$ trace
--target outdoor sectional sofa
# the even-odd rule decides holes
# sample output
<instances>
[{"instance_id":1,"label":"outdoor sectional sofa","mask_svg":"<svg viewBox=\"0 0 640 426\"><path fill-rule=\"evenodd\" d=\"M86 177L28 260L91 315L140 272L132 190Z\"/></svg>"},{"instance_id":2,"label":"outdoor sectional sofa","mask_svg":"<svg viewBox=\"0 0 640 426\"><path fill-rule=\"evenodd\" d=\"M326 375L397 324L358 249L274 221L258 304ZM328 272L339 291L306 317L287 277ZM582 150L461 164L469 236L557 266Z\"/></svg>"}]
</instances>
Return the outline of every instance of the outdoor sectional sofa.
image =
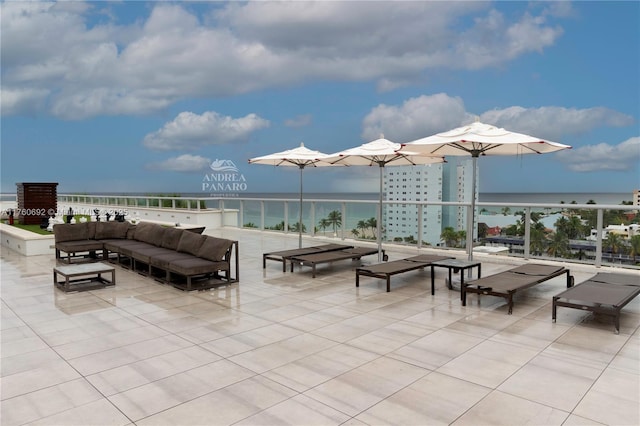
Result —
<instances>
[{"instance_id":1,"label":"outdoor sectional sofa","mask_svg":"<svg viewBox=\"0 0 640 426\"><path fill-rule=\"evenodd\" d=\"M238 242L197 233L189 230L163 226L145 222L135 225L125 222L88 222L75 224L59 224L54 226L56 260L69 263L80 257L92 257L98 260L110 260L148 276L153 277L183 290L206 289L220 284L237 282L239 278L239 263Z\"/></svg>"}]
</instances>

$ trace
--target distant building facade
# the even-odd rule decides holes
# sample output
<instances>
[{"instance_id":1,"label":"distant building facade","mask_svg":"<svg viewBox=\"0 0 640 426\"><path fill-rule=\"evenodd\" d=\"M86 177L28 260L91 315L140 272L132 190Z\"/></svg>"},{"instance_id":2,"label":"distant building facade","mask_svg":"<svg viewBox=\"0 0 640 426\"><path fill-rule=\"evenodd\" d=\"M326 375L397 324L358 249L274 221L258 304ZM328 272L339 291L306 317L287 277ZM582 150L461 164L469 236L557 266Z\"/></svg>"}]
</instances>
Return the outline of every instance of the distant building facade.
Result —
<instances>
[{"instance_id":1,"label":"distant building facade","mask_svg":"<svg viewBox=\"0 0 640 426\"><path fill-rule=\"evenodd\" d=\"M383 222L385 226L385 236L387 240L400 239L404 240L411 239L418 240L418 228L420 228L422 241L434 245L439 244L442 227L442 206L438 205L421 207L422 211L422 220L419 224L418 206L405 202L429 201L438 202L442 201L443 164L432 164L417 166L394 166L385 168L383 188L385 200L395 202L391 204L385 204L383 211Z\"/></svg>"}]
</instances>

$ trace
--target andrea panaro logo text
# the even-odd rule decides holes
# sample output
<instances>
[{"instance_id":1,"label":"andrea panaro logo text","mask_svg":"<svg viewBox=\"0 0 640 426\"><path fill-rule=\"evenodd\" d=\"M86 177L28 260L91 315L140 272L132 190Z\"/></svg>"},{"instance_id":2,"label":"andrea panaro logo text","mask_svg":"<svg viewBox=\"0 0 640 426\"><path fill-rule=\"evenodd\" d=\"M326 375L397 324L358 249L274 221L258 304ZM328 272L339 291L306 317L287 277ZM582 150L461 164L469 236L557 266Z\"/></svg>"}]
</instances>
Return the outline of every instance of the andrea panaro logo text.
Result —
<instances>
[{"instance_id":1,"label":"andrea panaro logo text","mask_svg":"<svg viewBox=\"0 0 640 426\"><path fill-rule=\"evenodd\" d=\"M242 192L247 190L247 185L245 177L239 173L209 173L204 175L202 182L202 191L217 192Z\"/></svg>"},{"instance_id":2,"label":"andrea panaro logo text","mask_svg":"<svg viewBox=\"0 0 640 426\"><path fill-rule=\"evenodd\" d=\"M240 173L236 165L230 160L223 160L217 159L211 162L210 167L212 172L205 174L202 180L202 191L208 191L218 195L241 192L247 190L247 184L244 175Z\"/></svg>"}]
</instances>

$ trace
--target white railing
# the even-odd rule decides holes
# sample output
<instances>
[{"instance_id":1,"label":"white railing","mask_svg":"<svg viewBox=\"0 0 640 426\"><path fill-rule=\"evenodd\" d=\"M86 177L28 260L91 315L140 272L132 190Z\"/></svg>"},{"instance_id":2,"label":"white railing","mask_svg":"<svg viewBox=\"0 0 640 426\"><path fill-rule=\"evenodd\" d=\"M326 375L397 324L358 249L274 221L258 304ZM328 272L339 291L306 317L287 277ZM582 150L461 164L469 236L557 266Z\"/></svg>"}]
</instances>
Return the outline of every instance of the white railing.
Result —
<instances>
[{"instance_id":1,"label":"white railing","mask_svg":"<svg viewBox=\"0 0 640 426\"><path fill-rule=\"evenodd\" d=\"M474 229L478 232L478 224L500 216L505 207L522 214L509 218L516 222L502 227L509 228L519 224L523 235L485 237L474 239L473 246L497 246L506 247L511 255L527 259L538 258L586 263L601 267L603 263L635 268L640 260L640 254L633 249L628 238L618 239L618 251L608 246L609 240L605 238L605 216L622 212L635 212L631 220L638 221L637 206L582 204L561 204L497 203L477 201L476 223ZM233 211L237 216L234 220L222 221L221 226L237 226L249 229L297 234L300 214L300 203L297 195L287 198L260 198L178 197L147 195L58 194L58 203L93 206L110 210L151 208L156 209L196 211L216 209L223 213ZM446 225L452 227L455 231L467 229L466 218L470 217L471 204L460 202L407 202L383 201L384 212L397 209L396 220L407 221L405 231L402 235L396 234L386 214L383 220L383 241L414 245L418 247L432 246L447 247L440 238ZM348 238L375 239L374 227L361 228L363 222L378 221L378 200L330 199L303 199L302 227L304 236L328 235L342 239ZM566 241L567 248L562 257L553 257L548 250L532 249L535 245L535 237L531 227L534 215L541 215L546 218L557 215L570 217L572 213L587 213L594 222L595 240L590 241L583 239ZM467 240L461 239L449 249L464 252ZM320 222L337 211L338 221ZM1 194L4 203L12 194ZM493 211L491 215L483 214L486 210ZM553 228L554 224L547 224L545 228Z\"/></svg>"}]
</instances>

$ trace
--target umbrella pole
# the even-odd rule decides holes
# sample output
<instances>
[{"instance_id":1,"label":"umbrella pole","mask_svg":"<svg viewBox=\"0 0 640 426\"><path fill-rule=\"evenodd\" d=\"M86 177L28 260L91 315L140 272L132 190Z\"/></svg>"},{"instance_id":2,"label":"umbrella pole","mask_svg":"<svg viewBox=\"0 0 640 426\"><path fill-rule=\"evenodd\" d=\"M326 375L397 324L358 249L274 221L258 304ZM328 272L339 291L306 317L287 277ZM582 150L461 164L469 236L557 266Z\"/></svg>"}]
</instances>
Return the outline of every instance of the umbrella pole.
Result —
<instances>
[{"instance_id":1,"label":"umbrella pole","mask_svg":"<svg viewBox=\"0 0 640 426\"><path fill-rule=\"evenodd\" d=\"M379 169L380 169L379 190L379 204L377 226L377 236L378 258L378 262L382 262L383 258L382 254L381 231L382 214L383 206L383 168L384 166L381 162Z\"/></svg>"},{"instance_id":2,"label":"umbrella pole","mask_svg":"<svg viewBox=\"0 0 640 426\"><path fill-rule=\"evenodd\" d=\"M300 168L300 186L299 213L299 222L298 226L299 230L299 248L302 248L302 218L303 196L303 172L304 166L302 163L299 168Z\"/></svg>"},{"instance_id":3,"label":"umbrella pole","mask_svg":"<svg viewBox=\"0 0 640 426\"><path fill-rule=\"evenodd\" d=\"M471 208L470 219L467 228L467 242L468 260L471 261L473 260L473 241L474 229L475 215L476 193L476 186L477 162L478 156L474 154L472 158L472 187ZM468 270L471 272L471 269Z\"/></svg>"}]
</instances>

